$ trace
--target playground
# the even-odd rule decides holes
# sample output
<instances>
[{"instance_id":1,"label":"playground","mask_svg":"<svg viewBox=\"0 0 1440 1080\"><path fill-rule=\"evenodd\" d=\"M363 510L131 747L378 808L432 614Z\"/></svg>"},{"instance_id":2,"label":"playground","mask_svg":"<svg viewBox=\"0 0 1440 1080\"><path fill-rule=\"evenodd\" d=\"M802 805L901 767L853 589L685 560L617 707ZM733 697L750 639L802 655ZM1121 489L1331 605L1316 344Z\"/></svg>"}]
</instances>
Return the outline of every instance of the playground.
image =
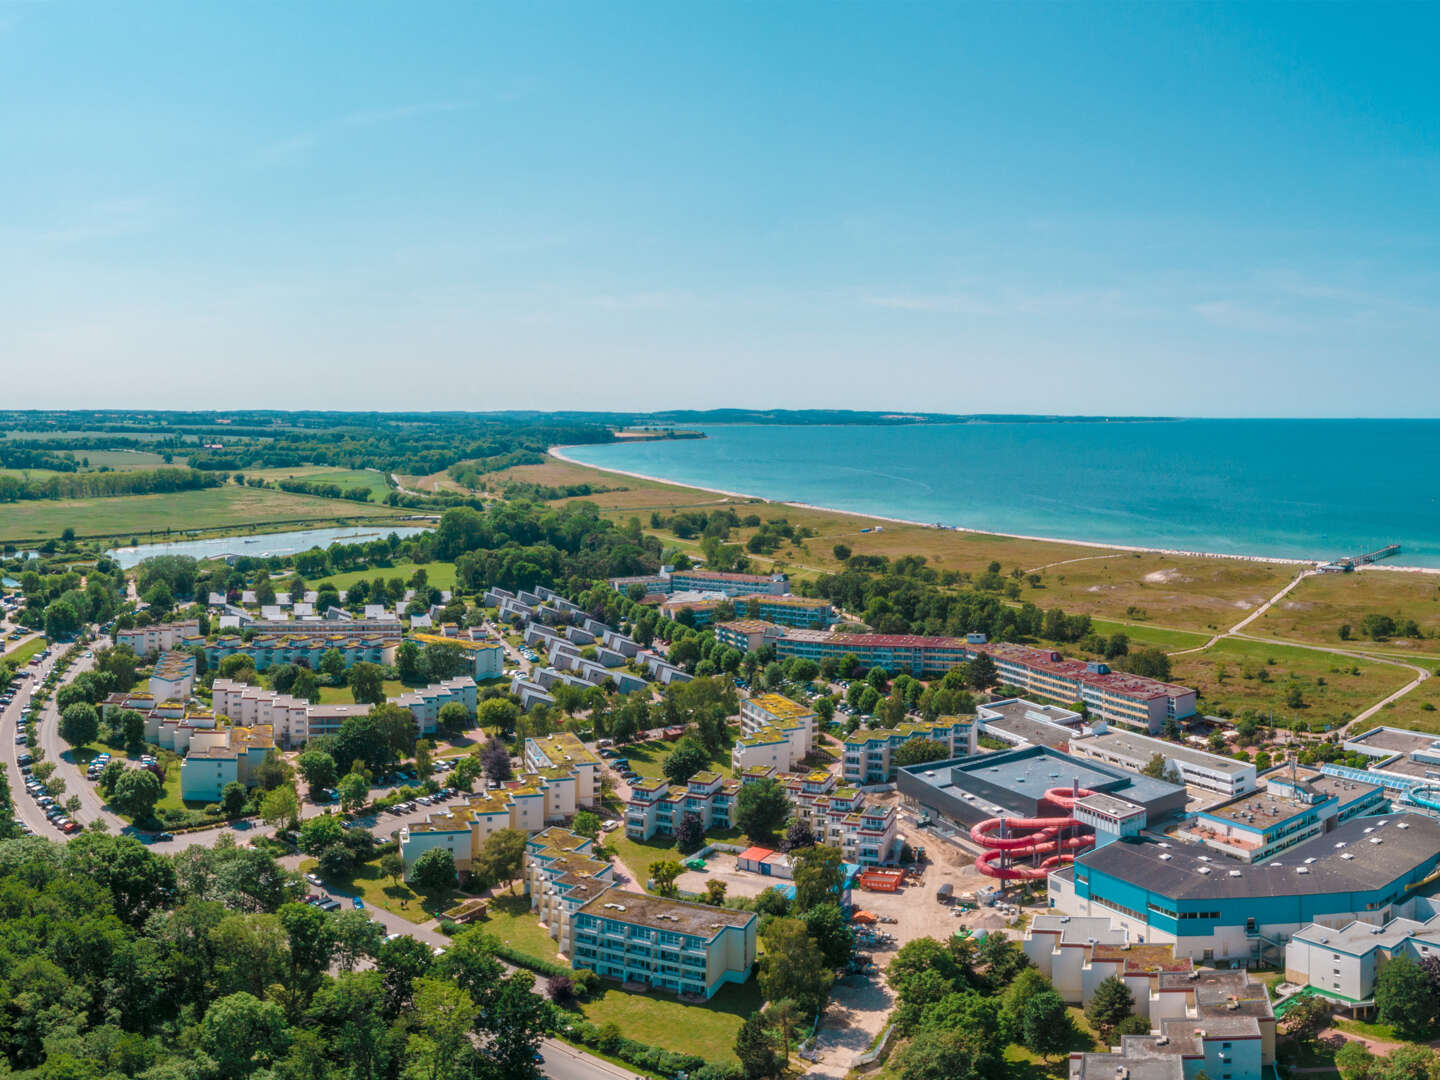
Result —
<instances>
[{"instance_id":1,"label":"playground","mask_svg":"<svg viewBox=\"0 0 1440 1080\"><path fill-rule=\"evenodd\" d=\"M1080 825L1069 812L1079 800L1093 794L1088 788L1048 788L1043 801L1067 812L1062 816L1028 818L1008 817L993 817L980 822L970 829L970 840L985 849L975 860L976 869L983 875L1005 881L1037 880L1045 878L1055 868L1073 861L1074 855L1094 845L1094 835L1079 835Z\"/></svg>"}]
</instances>

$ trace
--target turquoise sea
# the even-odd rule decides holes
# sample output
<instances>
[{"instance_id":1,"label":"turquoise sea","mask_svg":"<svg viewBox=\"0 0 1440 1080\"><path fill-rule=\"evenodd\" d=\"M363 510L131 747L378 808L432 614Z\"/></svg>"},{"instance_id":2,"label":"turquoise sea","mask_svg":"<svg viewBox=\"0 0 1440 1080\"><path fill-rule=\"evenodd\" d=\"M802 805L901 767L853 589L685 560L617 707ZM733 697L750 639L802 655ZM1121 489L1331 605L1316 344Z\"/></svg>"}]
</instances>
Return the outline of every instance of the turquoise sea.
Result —
<instances>
[{"instance_id":1,"label":"turquoise sea","mask_svg":"<svg viewBox=\"0 0 1440 1080\"><path fill-rule=\"evenodd\" d=\"M1328 559L1400 542L1403 552L1390 564L1440 567L1440 421L1180 420L1176 421L979 423L892 427L743 425L706 427L706 439L576 446L564 450L575 461L659 477L674 482L852 511L996 532L1218 553Z\"/></svg>"}]
</instances>

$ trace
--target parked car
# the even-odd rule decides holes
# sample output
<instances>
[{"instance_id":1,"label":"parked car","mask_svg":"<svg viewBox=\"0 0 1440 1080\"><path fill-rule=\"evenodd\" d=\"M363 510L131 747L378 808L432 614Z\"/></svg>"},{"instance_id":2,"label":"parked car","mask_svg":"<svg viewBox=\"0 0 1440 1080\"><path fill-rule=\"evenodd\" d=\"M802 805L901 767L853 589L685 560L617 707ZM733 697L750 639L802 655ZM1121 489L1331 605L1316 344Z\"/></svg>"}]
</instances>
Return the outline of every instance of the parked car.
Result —
<instances>
[{"instance_id":1,"label":"parked car","mask_svg":"<svg viewBox=\"0 0 1440 1080\"><path fill-rule=\"evenodd\" d=\"M305 880L309 883L317 887L324 885L322 879L316 874L312 872L304 875Z\"/></svg>"},{"instance_id":2,"label":"parked car","mask_svg":"<svg viewBox=\"0 0 1440 1080\"><path fill-rule=\"evenodd\" d=\"M365 905L363 901L360 897L354 897L352 900L352 906L354 909L361 910L365 910Z\"/></svg>"}]
</instances>

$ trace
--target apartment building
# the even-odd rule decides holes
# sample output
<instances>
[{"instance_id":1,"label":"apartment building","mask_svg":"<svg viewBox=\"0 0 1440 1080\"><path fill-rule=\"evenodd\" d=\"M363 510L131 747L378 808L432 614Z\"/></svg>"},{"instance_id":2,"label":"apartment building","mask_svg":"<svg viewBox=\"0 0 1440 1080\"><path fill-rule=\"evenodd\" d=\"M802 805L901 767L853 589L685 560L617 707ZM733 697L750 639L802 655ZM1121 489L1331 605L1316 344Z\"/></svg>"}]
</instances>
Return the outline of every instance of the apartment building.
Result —
<instances>
[{"instance_id":1,"label":"apartment building","mask_svg":"<svg viewBox=\"0 0 1440 1080\"><path fill-rule=\"evenodd\" d=\"M889 783L895 778L894 754L902 745L917 740L932 740L947 747L947 758L965 756L976 752L975 724L970 720L958 717L941 717L934 721L906 722L892 728L861 728L845 738L843 774L847 783L860 786Z\"/></svg>"},{"instance_id":2,"label":"apartment building","mask_svg":"<svg viewBox=\"0 0 1440 1080\"><path fill-rule=\"evenodd\" d=\"M766 766L781 772L790 772L813 749L816 732L815 714L813 710L780 695L771 693L747 698L741 702L740 715L742 733L732 748L732 769L738 773L753 767Z\"/></svg>"},{"instance_id":3,"label":"apartment building","mask_svg":"<svg viewBox=\"0 0 1440 1080\"><path fill-rule=\"evenodd\" d=\"M613 866L608 860L594 857L595 841L560 827L552 827L535 834L528 842L525 855L524 888L532 910L564 956L569 957L574 950L573 917L575 912L615 884Z\"/></svg>"},{"instance_id":4,"label":"apartment building","mask_svg":"<svg viewBox=\"0 0 1440 1080\"><path fill-rule=\"evenodd\" d=\"M394 703L411 711L421 735L431 735L437 731L439 710L450 704L458 704L464 707L468 716L474 718L477 704L477 688L475 680L468 675L446 680L404 693L394 699Z\"/></svg>"},{"instance_id":5,"label":"apartment building","mask_svg":"<svg viewBox=\"0 0 1440 1080\"><path fill-rule=\"evenodd\" d=\"M690 1000L708 1000L726 983L743 983L748 979L756 957L758 916L751 912L672 900L611 888L585 903L569 917L573 926L572 967L594 970L603 977L671 992Z\"/></svg>"},{"instance_id":6,"label":"apartment building","mask_svg":"<svg viewBox=\"0 0 1440 1080\"><path fill-rule=\"evenodd\" d=\"M703 771L694 775L683 785L674 786L666 777L640 778L631 784L631 795L626 808L625 824L627 837L637 840L647 840L656 835L672 835L686 814L695 814L707 831L712 828L729 828L732 824L733 805L741 786L740 781L726 780L715 772Z\"/></svg>"},{"instance_id":7,"label":"apartment building","mask_svg":"<svg viewBox=\"0 0 1440 1080\"><path fill-rule=\"evenodd\" d=\"M682 571L671 571L668 575L669 586L665 591L669 593L686 591L717 592L736 597L754 595L782 596L789 593L788 578L783 574L759 575L691 569Z\"/></svg>"},{"instance_id":8,"label":"apartment building","mask_svg":"<svg viewBox=\"0 0 1440 1080\"><path fill-rule=\"evenodd\" d=\"M523 756L526 768L534 772L557 769L572 772L576 778L576 801L580 806L592 809L598 807L600 796L600 759L574 735L567 732L558 732L547 736L526 739Z\"/></svg>"},{"instance_id":9,"label":"apartment building","mask_svg":"<svg viewBox=\"0 0 1440 1080\"><path fill-rule=\"evenodd\" d=\"M250 778L268 753L276 748L271 729L263 725L251 728L229 727L207 732L196 732L190 739L189 751L181 763L180 776L181 798L188 801L214 802L219 800L226 785L237 781L248 786Z\"/></svg>"},{"instance_id":10,"label":"apartment building","mask_svg":"<svg viewBox=\"0 0 1440 1080\"><path fill-rule=\"evenodd\" d=\"M440 645L458 648L468 657L472 664L471 677L477 681L503 676L504 648L498 641L452 637L427 633L411 633L410 639L422 645Z\"/></svg>"},{"instance_id":11,"label":"apartment building","mask_svg":"<svg viewBox=\"0 0 1440 1080\"><path fill-rule=\"evenodd\" d=\"M148 680L148 690L157 703L169 701L187 701L192 694L197 667L196 657L187 652L167 651L160 655Z\"/></svg>"},{"instance_id":12,"label":"apartment building","mask_svg":"<svg viewBox=\"0 0 1440 1080\"><path fill-rule=\"evenodd\" d=\"M836 620L834 608L828 601L794 596L778 596L767 594L751 594L731 598L702 594L675 594L660 604L658 610L666 618L674 619L683 611L690 611L695 627L709 626L721 604L728 604L738 619L763 620L783 626L821 629L831 626Z\"/></svg>"},{"instance_id":13,"label":"apartment building","mask_svg":"<svg viewBox=\"0 0 1440 1080\"><path fill-rule=\"evenodd\" d=\"M1404 955L1417 962L1440 955L1440 903L1429 897L1417 897L1410 906L1410 914L1383 922L1359 919L1338 925L1311 924L1294 933L1286 946L1284 968L1287 981L1309 986L1324 996L1350 1006L1373 1003L1377 972L1392 958Z\"/></svg>"},{"instance_id":14,"label":"apartment building","mask_svg":"<svg viewBox=\"0 0 1440 1080\"><path fill-rule=\"evenodd\" d=\"M269 725L281 746L287 748L302 745L313 738L337 733L347 718L369 713L370 706L361 704L316 704L303 699L228 679L216 679L212 686L212 704L216 713L227 717L235 724L246 726ZM440 708L452 702L462 704L473 717L476 705L477 687L467 675L399 695L393 702L409 709L415 717L418 733L433 734Z\"/></svg>"},{"instance_id":15,"label":"apartment building","mask_svg":"<svg viewBox=\"0 0 1440 1080\"><path fill-rule=\"evenodd\" d=\"M353 624L345 624L346 629L300 630L293 628L309 624L293 624L289 631L258 630L248 642L240 635L223 635L205 646L208 666L216 669L224 658L236 654L249 656L259 672L273 665L292 663L315 670L319 668L322 657L333 648L339 652L347 668L361 661L384 665L393 664L400 637L398 623L391 629L352 630Z\"/></svg>"},{"instance_id":16,"label":"apartment building","mask_svg":"<svg viewBox=\"0 0 1440 1080\"><path fill-rule=\"evenodd\" d=\"M182 620L150 626L115 630L114 637L116 646L128 646L142 659L169 650L188 648L194 645L204 645L204 637L199 634L199 620Z\"/></svg>"},{"instance_id":17,"label":"apartment building","mask_svg":"<svg viewBox=\"0 0 1440 1080\"><path fill-rule=\"evenodd\" d=\"M217 719L213 712L202 710L190 710L182 707L162 706L150 710L146 715L145 728L145 739L161 748L180 754L186 754L195 735L215 731L218 726Z\"/></svg>"},{"instance_id":18,"label":"apartment building","mask_svg":"<svg viewBox=\"0 0 1440 1080\"><path fill-rule=\"evenodd\" d=\"M1187 746L1126 731L1114 731L1071 740L1069 747L1074 756L1103 762L1138 772L1146 768L1158 754L1163 760L1167 771L1173 770L1182 783L1231 797L1241 796L1257 788L1256 773L1253 763L1240 761Z\"/></svg>"},{"instance_id":19,"label":"apartment building","mask_svg":"<svg viewBox=\"0 0 1440 1080\"><path fill-rule=\"evenodd\" d=\"M808 824L818 841L838 847L846 862L867 866L889 865L898 861L901 847L898 831L898 806L893 803L886 805L868 805L865 795L853 787L840 785L835 775L827 770L821 769L798 775L782 775L777 777L795 808L796 818ZM760 771L750 771L745 777L746 783L760 779Z\"/></svg>"},{"instance_id":20,"label":"apartment building","mask_svg":"<svg viewBox=\"0 0 1440 1080\"><path fill-rule=\"evenodd\" d=\"M1112 670L1104 662L1067 659L1057 652L1007 643L987 643L979 633L964 638L861 634L790 628L759 620L748 619L716 624L716 641L750 652L771 644L781 661L797 655L821 663L854 654L862 668L881 667L891 674L906 672L916 677L939 675L982 654L991 656L1001 683L1062 703L1084 702L1091 717L1158 735L1167 719L1184 719L1195 714L1195 689Z\"/></svg>"}]
</instances>

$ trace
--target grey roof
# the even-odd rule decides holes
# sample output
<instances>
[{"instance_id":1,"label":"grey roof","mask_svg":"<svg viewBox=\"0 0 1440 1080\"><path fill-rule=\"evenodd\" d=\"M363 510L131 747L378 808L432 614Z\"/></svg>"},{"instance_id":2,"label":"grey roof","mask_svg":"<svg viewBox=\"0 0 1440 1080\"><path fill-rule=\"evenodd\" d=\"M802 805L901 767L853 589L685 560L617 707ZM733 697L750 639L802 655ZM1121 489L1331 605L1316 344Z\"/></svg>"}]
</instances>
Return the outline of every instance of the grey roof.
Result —
<instances>
[{"instance_id":1,"label":"grey roof","mask_svg":"<svg viewBox=\"0 0 1440 1080\"><path fill-rule=\"evenodd\" d=\"M1129 800L1143 803L1168 796L1182 789L1179 785L1083 760L1046 748L1030 747L990 754L969 756L955 763L953 782L963 787L963 775L969 774L1032 799L1040 799L1049 788L1076 786L1098 791L1108 791ZM917 766L911 770L920 771L927 767Z\"/></svg>"},{"instance_id":2,"label":"grey roof","mask_svg":"<svg viewBox=\"0 0 1440 1080\"><path fill-rule=\"evenodd\" d=\"M1157 752L1173 759L1234 776L1253 770L1254 765L1179 744L1123 731L1112 731L1085 739L1080 745L1090 745L1146 764Z\"/></svg>"},{"instance_id":3,"label":"grey roof","mask_svg":"<svg viewBox=\"0 0 1440 1080\"><path fill-rule=\"evenodd\" d=\"M1176 899L1230 899L1373 891L1410 874L1440 851L1440 822L1415 813L1355 818L1262 864L1247 864L1224 856L1202 845L1159 841L1153 836L1120 840L1081 855L1077 864Z\"/></svg>"}]
</instances>

